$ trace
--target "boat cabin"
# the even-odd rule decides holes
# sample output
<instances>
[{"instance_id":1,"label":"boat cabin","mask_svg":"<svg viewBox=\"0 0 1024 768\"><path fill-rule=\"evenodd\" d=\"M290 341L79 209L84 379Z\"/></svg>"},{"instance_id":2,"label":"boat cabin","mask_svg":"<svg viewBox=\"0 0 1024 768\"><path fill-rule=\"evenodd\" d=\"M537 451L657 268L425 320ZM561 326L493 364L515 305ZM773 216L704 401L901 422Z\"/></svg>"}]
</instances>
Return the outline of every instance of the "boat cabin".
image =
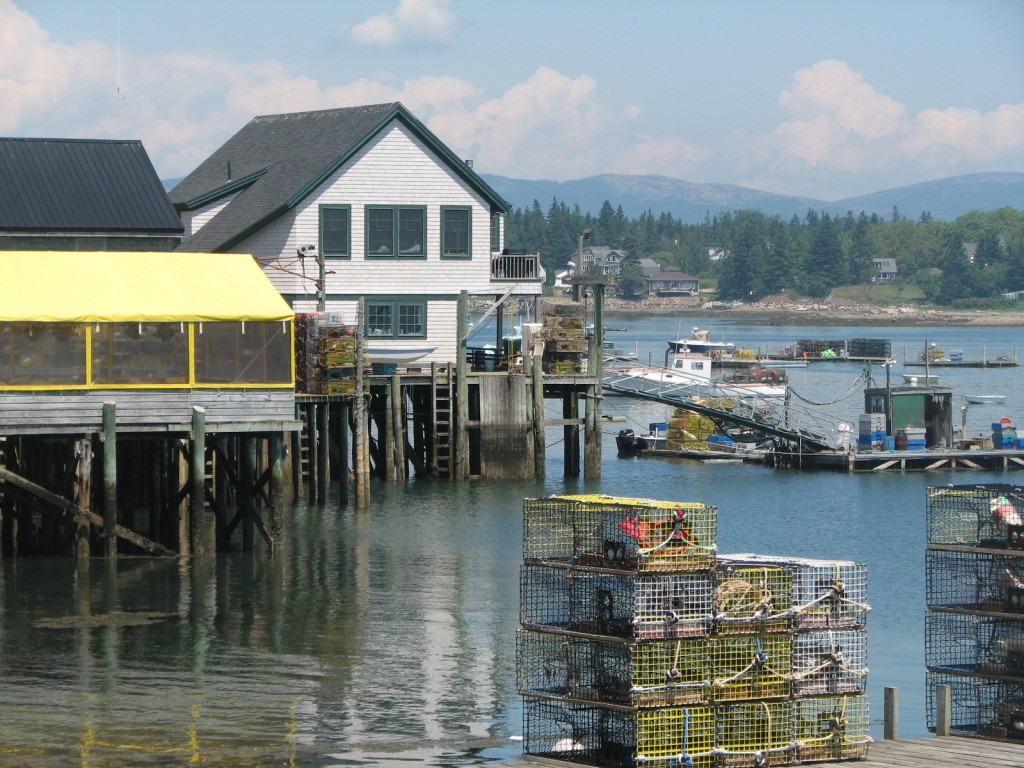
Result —
<instances>
[{"instance_id":1,"label":"boat cabin","mask_svg":"<svg viewBox=\"0 0 1024 768\"><path fill-rule=\"evenodd\" d=\"M865 390L865 413L889 413L889 433L894 435L902 431L923 429L926 447L953 448L953 394L950 388L931 386L902 386L898 387L869 388Z\"/></svg>"}]
</instances>

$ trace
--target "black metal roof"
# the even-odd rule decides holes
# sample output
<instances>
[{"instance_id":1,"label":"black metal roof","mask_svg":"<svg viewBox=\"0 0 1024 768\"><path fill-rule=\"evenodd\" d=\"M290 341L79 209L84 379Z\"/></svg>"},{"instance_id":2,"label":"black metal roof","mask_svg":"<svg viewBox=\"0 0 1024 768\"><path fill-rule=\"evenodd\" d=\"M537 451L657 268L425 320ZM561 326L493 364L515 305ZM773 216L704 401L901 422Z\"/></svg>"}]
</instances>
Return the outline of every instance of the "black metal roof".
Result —
<instances>
[{"instance_id":1,"label":"black metal roof","mask_svg":"<svg viewBox=\"0 0 1024 768\"><path fill-rule=\"evenodd\" d=\"M30 232L111 232L180 235L183 229L179 216L172 205L141 142L133 140L103 140L0 138L0 229Z\"/></svg>"},{"instance_id":2,"label":"black metal roof","mask_svg":"<svg viewBox=\"0 0 1024 768\"><path fill-rule=\"evenodd\" d=\"M196 209L214 201L236 195L225 207L193 236L183 241L180 249L192 251L213 252L226 250L296 205L394 119L407 127L457 175L464 180L497 210L506 211L511 207L475 172L448 149L398 102L384 104L255 117L169 192L171 199L178 210Z\"/></svg>"}]
</instances>

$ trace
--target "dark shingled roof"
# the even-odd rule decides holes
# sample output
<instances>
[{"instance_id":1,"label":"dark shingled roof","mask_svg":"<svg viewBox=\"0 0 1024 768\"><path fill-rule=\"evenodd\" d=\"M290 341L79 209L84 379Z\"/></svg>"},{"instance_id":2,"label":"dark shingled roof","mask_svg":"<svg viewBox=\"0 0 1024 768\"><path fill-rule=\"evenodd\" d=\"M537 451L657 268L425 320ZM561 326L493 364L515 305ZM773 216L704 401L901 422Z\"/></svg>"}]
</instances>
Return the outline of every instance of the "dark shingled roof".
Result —
<instances>
[{"instance_id":1,"label":"dark shingled roof","mask_svg":"<svg viewBox=\"0 0 1024 768\"><path fill-rule=\"evenodd\" d=\"M299 203L325 179L375 136L388 123L397 119L497 210L506 211L511 207L467 165L442 144L431 132L398 102L385 104L255 117L174 188L169 194L177 210L195 209L236 193L236 197L198 232L180 244L180 250L211 252L227 250Z\"/></svg>"},{"instance_id":2,"label":"dark shingled roof","mask_svg":"<svg viewBox=\"0 0 1024 768\"><path fill-rule=\"evenodd\" d=\"M179 216L172 205L140 141L0 138L0 229L30 232L108 232L180 235L183 229Z\"/></svg>"}]
</instances>

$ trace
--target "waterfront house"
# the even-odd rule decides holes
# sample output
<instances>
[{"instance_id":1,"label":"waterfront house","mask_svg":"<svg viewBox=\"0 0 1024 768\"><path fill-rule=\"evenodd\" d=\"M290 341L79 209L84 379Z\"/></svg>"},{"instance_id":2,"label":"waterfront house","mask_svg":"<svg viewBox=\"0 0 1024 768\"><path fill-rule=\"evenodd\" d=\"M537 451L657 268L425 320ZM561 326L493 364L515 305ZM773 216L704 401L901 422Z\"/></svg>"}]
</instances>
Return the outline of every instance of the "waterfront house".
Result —
<instances>
[{"instance_id":1,"label":"waterfront house","mask_svg":"<svg viewBox=\"0 0 1024 768\"><path fill-rule=\"evenodd\" d=\"M873 266L875 270L875 274L872 278L872 282L892 282L896 277L898 272L895 258L875 258L873 261Z\"/></svg>"},{"instance_id":2,"label":"waterfront house","mask_svg":"<svg viewBox=\"0 0 1024 768\"><path fill-rule=\"evenodd\" d=\"M699 279L675 267L670 267L648 279L648 289L650 294L662 296L695 296L699 294Z\"/></svg>"},{"instance_id":3,"label":"waterfront house","mask_svg":"<svg viewBox=\"0 0 1024 768\"><path fill-rule=\"evenodd\" d=\"M460 159L400 103L385 104L255 117L185 178L169 193L185 228L182 250L216 253L235 252L253 253L274 286L296 312L324 309L352 326L361 321L365 333L380 347L414 344L434 349L418 362L443 362L455 360L458 293L531 299L541 294L544 275L538 254L509 254L503 247L505 216L510 207L473 169L471 162ZM362 319L357 317L360 298L365 309Z\"/></svg>"},{"instance_id":4,"label":"waterfront house","mask_svg":"<svg viewBox=\"0 0 1024 768\"><path fill-rule=\"evenodd\" d=\"M183 227L140 141L119 140L0 138L0 250L106 251L171 251L180 243Z\"/></svg>"}]
</instances>

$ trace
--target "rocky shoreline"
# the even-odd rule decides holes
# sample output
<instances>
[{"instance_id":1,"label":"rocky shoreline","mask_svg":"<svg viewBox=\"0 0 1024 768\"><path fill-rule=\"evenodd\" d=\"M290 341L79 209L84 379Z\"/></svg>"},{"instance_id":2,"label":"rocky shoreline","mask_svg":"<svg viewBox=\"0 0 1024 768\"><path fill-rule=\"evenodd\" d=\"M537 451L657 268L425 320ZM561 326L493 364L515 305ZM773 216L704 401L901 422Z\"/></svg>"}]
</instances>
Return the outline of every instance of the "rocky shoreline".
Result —
<instances>
[{"instance_id":1,"label":"rocky shoreline","mask_svg":"<svg viewBox=\"0 0 1024 768\"><path fill-rule=\"evenodd\" d=\"M846 325L869 326L877 325L922 326L948 325L1006 327L1024 325L1024 307L1019 311L959 310L941 310L916 307L911 305L881 306L838 300L827 303L771 298L752 303L708 303L697 297L651 297L640 301L630 301L614 298L606 298L604 306L605 315L611 317L626 317L644 315L670 315L742 318L747 324L768 325Z\"/></svg>"}]
</instances>

